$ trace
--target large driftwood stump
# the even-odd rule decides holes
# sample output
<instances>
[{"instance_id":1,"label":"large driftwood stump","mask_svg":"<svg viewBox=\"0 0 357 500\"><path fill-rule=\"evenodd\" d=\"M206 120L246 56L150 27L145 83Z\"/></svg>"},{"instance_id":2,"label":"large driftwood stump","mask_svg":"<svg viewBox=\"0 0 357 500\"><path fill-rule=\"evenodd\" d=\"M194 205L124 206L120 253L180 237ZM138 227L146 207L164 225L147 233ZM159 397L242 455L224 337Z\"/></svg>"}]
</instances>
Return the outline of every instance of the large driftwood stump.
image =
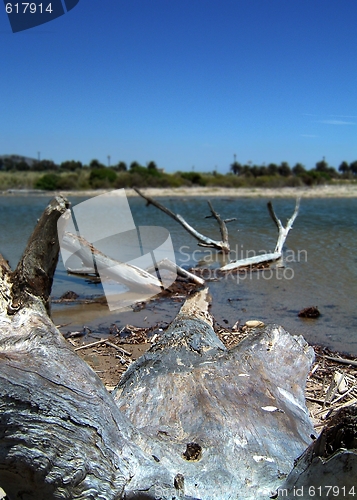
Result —
<instances>
[{"instance_id":1,"label":"large driftwood stump","mask_svg":"<svg viewBox=\"0 0 357 500\"><path fill-rule=\"evenodd\" d=\"M48 316L48 298L58 253L55 222L67 208L66 200L59 197L51 203L40 220L16 271L12 273L4 260L0 260L0 484L11 500L94 499L202 499L267 498L280 487L291 491L307 469L313 472L318 457L318 468L325 458L319 453L311 451L313 430L305 404L304 391L306 377L313 358L313 351L302 338L289 335L282 327L274 325L255 331L234 349L228 351L215 334L208 308L208 291L204 290L189 298L172 324L159 341L125 373L113 396L108 393L97 376L62 337ZM343 481L343 463L355 468L355 437L341 440L341 427L350 428L356 417L348 415L328 443L334 440L345 447L336 455ZM306 453L291 473L295 461L307 448Z\"/></svg>"}]
</instances>

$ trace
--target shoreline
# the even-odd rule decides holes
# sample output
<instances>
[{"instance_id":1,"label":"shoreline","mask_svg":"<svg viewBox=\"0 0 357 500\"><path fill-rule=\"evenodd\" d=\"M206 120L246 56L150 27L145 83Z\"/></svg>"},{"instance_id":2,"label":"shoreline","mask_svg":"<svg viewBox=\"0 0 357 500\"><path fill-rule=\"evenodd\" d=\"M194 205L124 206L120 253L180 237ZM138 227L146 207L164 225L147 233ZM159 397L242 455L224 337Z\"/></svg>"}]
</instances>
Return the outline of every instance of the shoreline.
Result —
<instances>
[{"instance_id":1,"label":"shoreline","mask_svg":"<svg viewBox=\"0 0 357 500\"><path fill-rule=\"evenodd\" d=\"M242 198L246 197L285 198L352 198L357 197L357 183L351 184L325 185L310 187L289 187L277 188L251 187L245 188L201 187L159 188L141 188L142 192L151 197L219 197ZM112 189L60 191L48 191L20 189L10 189L0 193L3 196L12 196L16 195L31 196L55 196L62 195L66 197L74 196L79 197L92 197L113 191ZM131 188L124 188L128 197L140 196Z\"/></svg>"}]
</instances>

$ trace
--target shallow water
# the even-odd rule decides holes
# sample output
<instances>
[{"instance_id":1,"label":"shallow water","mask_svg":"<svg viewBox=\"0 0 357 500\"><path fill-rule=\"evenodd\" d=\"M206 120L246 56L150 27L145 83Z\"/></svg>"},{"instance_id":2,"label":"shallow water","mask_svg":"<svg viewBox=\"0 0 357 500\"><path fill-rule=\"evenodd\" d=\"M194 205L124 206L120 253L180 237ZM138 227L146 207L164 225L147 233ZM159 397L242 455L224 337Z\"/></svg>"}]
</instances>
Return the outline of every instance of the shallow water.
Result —
<instances>
[{"instance_id":1,"label":"shallow water","mask_svg":"<svg viewBox=\"0 0 357 500\"><path fill-rule=\"evenodd\" d=\"M284 246L284 268L229 276L220 281L208 281L213 301L212 312L219 323L231 326L237 321L243 323L249 319L258 319L271 323L278 323L294 334L302 334L309 342L323 344L333 349L357 355L357 314L355 305L357 293L357 259L355 248L357 233L357 198L302 199L299 214ZM257 253L274 250L277 232L266 208L267 198L235 198L228 197L213 199L214 208L225 218L237 217L237 221L229 223L229 228L232 256L240 258ZM7 196L0 196L0 251L10 262L11 266L15 267L37 220L50 198L43 196ZM190 265L211 267L210 278L215 278L214 269L223 264L223 258L214 251L198 247L196 242L181 226L154 207L146 207L143 199L129 198L129 204L137 226L154 225L163 226L169 230L173 241L177 262L186 267ZM161 198L162 203L175 212L180 214L198 230L218 240L219 232L212 218L205 218L209 213L207 202L199 198ZM78 323L93 323L109 324L116 320L119 324L145 322L145 311L135 313L131 311L110 313L105 306L81 306L81 312L70 306L62 310L62 315L74 318L78 312ZM85 280L67 275L60 261L54 279L53 295L56 299L67 290L72 290L84 297L99 295L103 292L101 285L90 284ZM294 210L294 200L280 198L272 201L277 214L284 224ZM322 316L316 320L304 320L297 317L299 310L312 305L318 306ZM170 321L170 315L166 307L158 305L155 311L157 320ZM70 197L74 206L87 198ZM172 307L171 316L175 314L177 309L176 305Z\"/></svg>"}]
</instances>

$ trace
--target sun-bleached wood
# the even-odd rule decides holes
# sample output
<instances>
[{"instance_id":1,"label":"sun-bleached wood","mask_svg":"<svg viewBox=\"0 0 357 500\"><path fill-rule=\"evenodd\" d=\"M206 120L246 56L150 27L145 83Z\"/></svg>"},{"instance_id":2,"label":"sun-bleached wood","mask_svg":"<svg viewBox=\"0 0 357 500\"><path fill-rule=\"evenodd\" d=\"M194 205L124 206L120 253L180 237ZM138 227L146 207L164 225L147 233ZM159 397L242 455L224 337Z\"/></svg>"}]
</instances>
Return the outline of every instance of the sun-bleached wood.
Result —
<instances>
[{"instance_id":1,"label":"sun-bleached wood","mask_svg":"<svg viewBox=\"0 0 357 500\"><path fill-rule=\"evenodd\" d=\"M229 253L230 249L228 237L228 232L226 223L236 219L223 220L213 208L212 204L208 202L211 212L211 216L217 220L222 238L222 241L214 240L200 233L189 224L186 221L180 214L176 214L166 207L157 201L143 193L142 191L134 187L134 191L147 201L148 205L152 205L165 213L179 223L190 234L199 241L198 245L203 247L214 248L223 252L224 253Z\"/></svg>"},{"instance_id":2,"label":"sun-bleached wood","mask_svg":"<svg viewBox=\"0 0 357 500\"><path fill-rule=\"evenodd\" d=\"M294 211L287 223L285 227L283 225L276 215L271 201L269 201L267 205L269 213L277 227L278 231L278 238L274 252L258 255L252 257L231 262L221 267L219 271L231 271L250 266L255 266L260 264L269 263L276 261L282 257L282 249L288 235L298 214L300 203L300 198L297 199Z\"/></svg>"},{"instance_id":3,"label":"sun-bleached wood","mask_svg":"<svg viewBox=\"0 0 357 500\"><path fill-rule=\"evenodd\" d=\"M125 285L132 290L148 291L154 293L159 293L162 288L162 283L157 277L142 269L136 266L118 261L109 257L101 252L81 236L75 235L69 232L65 232L62 237L61 244L65 249L74 253L81 259L84 265L84 270L88 273L90 270L93 274L93 256L97 265L101 271L101 275L119 282Z\"/></svg>"},{"instance_id":4,"label":"sun-bleached wood","mask_svg":"<svg viewBox=\"0 0 357 500\"><path fill-rule=\"evenodd\" d=\"M0 485L11 500L87 500L148 499L215 500L267 498L280 487L293 488L303 467L290 474L295 460L312 443L314 431L305 405L304 386L315 354L302 337L289 335L282 327L275 325L252 329L248 337L233 349L227 350L212 329L213 319L209 312L209 294L207 289L190 296L171 325L148 351L127 369L113 395L108 393L99 378L63 338L48 316L48 295L59 247L56 237L56 220L66 207L65 199L57 198L41 219L26 249L16 273L12 273L4 260L0 259ZM337 466L325 478L343 486L333 471L343 471L343 464L351 465L351 451L337 447L356 447L355 433L341 434L340 429L356 428L354 412L333 432L322 437L314 457L326 442L338 451ZM325 455L320 453L318 461L309 461L309 479L316 462L318 474ZM37 249L48 247L41 234L45 234L52 248L50 257ZM39 269L42 280L31 283ZM14 298L22 298L14 308ZM21 277L22 286L13 280Z\"/></svg>"}]
</instances>

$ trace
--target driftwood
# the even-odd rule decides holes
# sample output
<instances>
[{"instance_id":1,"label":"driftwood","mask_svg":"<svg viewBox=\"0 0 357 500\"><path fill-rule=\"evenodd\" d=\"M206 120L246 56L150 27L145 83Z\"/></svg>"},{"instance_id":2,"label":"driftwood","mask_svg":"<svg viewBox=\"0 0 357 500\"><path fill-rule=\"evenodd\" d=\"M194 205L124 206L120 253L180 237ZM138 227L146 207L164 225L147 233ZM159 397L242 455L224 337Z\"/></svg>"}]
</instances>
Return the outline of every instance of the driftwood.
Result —
<instances>
[{"instance_id":1,"label":"driftwood","mask_svg":"<svg viewBox=\"0 0 357 500\"><path fill-rule=\"evenodd\" d=\"M300 203L300 199L297 199L294 211L287 223L285 227L283 225L276 215L271 201L269 201L267 205L269 213L276 225L278 230L278 238L274 252L260 255L232 262L231 262L220 268L221 271L228 271L237 270L244 267L273 262L281 258L283 246L295 220L298 214Z\"/></svg>"},{"instance_id":2,"label":"driftwood","mask_svg":"<svg viewBox=\"0 0 357 500\"><path fill-rule=\"evenodd\" d=\"M283 246L295 220L298 214L301 199L297 199L295 209L292 215L288 221L285 228L276 215L270 200L267 205L269 213L277 227L278 231L278 237L276 246L273 252L255 256L248 258L230 262L220 268L222 272L236 270L241 268L274 262L281 258ZM137 193L146 200L148 205L152 204L178 222L194 237L199 241L198 246L214 248L228 254L230 253L230 247L227 227L226 223L236 220L236 218L222 220L218 213L214 210L212 204L208 201L211 213L211 217L215 218L218 222L222 239L221 241L213 240L205 236L198 232L184 220L182 216L173 212L156 200L144 194L141 190L134 188Z\"/></svg>"},{"instance_id":3,"label":"driftwood","mask_svg":"<svg viewBox=\"0 0 357 500\"><path fill-rule=\"evenodd\" d=\"M198 245L204 247L214 248L223 252L224 253L229 253L230 249L228 237L228 232L226 224L236 219L231 219L223 220L213 208L212 204L208 202L211 213L211 216L217 220L220 230L222 240L220 241L212 239L200 233L191 226L185 220L180 214L176 214L160 203L152 198L146 195L140 190L137 188L133 188L137 193L146 200L148 205L151 204L168 215L180 224L190 234L199 241Z\"/></svg>"},{"instance_id":4,"label":"driftwood","mask_svg":"<svg viewBox=\"0 0 357 500\"><path fill-rule=\"evenodd\" d=\"M208 291L204 290L189 298L172 324L147 353L129 366L113 395L109 394L97 376L64 339L48 317L46 307L59 246L56 237L56 219L66 208L65 200L57 197L42 217L21 260L28 266L21 275L21 267L13 274L4 261L0 261L0 483L10 500L99 499L192 499L211 500L267 498L279 488L292 489L308 466L316 481L324 471L309 449L293 470L294 461L313 441L313 428L305 405L304 388L314 355L302 337L292 337L281 326L272 325L255 330L235 348L227 350L212 329L213 320L208 311ZM341 439L341 431L354 425L355 414L349 414L327 442L337 452L340 477L330 474L331 484L342 487L355 462L356 439ZM52 243L52 258L37 250L36 238L41 240L41 227L46 227L46 239ZM26 284L26 276L33 276L41 269L41 285ZM21 296L17 310L12 306L14 298ZM13 280L20 278L23 287L16 287Z\"/></svg>"},{"instance_id":5,"label":"driftwood","mask_svg":"<svg viewBox=\"0 0 357 500\"><path fill-rule=\"evenodd\" d=\"M184 278L185 278L202 287L205 283L205 280L181 267L176 264L168 259L163 259L157 263L161 269L165 269ZM154 271L154 268L148 268L146 272L150 272Z\"/></svg>"},{"instance_id":6,"label":"driftwood","mask_svg":"<svg viewBox=\"0 0 357 500\"><path fill-rule=\"evenodd\" d=\"M160 293L162 286L160 280L155 276L136 266L120 262L105 255L82 237L66 231L62 236L61 241L61 246L79 257L83 262L85 271L95 273L99 270L99 274L103 277L119 281L133 290L147 290L154 293ZM96 265L93 264L94 260Z\"/></svg>"},{"instance_id":7,"label":"driftwood","mask_svg":"<svg viewBox=\"0 0 357 500\"><path fill-rule=\"evenodd\" d=\"M104 254L82 237L68 232L62 234L61 242L61 246L81 259L84 266L79 269L66 268L70 274L87 275L95 275L104 279L106 278L114 280L127 286L130 290L146 291L157 294L163 289L163 284L154 274L158 270L169 270L174 276L179 275L201 286L205 283L203 279L191 273L168 259L163 259L156 263L156 267L151 267L145 270L133 265L118 261ZM95 261L96 265L92 265Z\"/></svg>"}]
</instances>

